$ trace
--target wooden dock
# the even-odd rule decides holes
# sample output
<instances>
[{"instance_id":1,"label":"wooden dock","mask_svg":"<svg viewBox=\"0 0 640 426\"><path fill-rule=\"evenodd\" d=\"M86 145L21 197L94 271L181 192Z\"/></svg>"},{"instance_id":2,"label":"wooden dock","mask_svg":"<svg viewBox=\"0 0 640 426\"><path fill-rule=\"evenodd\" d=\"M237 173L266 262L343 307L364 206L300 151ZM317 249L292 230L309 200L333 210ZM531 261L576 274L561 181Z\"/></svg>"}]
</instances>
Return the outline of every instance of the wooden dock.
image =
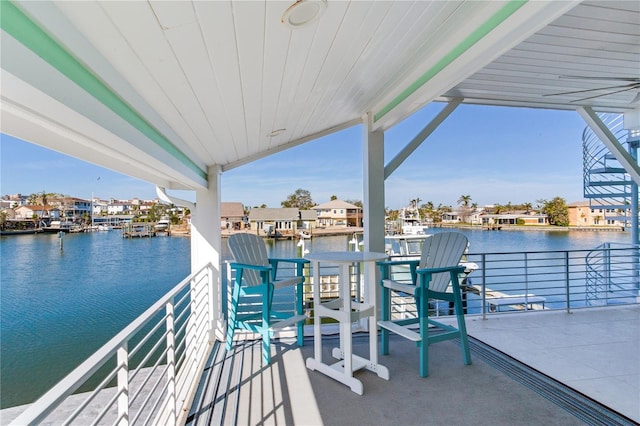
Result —
<instances>
[{"instance_id":1,"label":"wooden dock","mask_svg":"<svg viewBox=\"0 0 640 426\"><path fill-rule=\"evenodd\" d=\"M152 237L156 236L155 231L153 224L147 223L128 223L122 227L122 234L123 238L141 238Z\"/></svg>"}]
</instances>

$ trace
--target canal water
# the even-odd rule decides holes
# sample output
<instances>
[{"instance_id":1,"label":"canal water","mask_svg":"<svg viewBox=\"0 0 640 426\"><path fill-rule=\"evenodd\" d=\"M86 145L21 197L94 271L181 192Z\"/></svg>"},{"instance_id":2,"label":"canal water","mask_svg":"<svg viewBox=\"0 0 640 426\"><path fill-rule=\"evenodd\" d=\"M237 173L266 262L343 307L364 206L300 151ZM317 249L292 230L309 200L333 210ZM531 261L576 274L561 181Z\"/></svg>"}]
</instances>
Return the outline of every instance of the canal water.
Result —
<instances>
[{"instance_id":1,"label":"canal water","mask_svg":"<svg viewBox=\"0 0 640 426\"><path fill-rule=\"evenodd\" d=\"M0 237L0 409L29 403L35 400L190 273L190 240L182 237L165 237L134 239L123 239L118 231L81 234L65 234L62 249L57 234ZM629 243L631 238L629 232L586 232L498 231L462 230L470 240L470 253L589 249L605 242ZM348 249L350 236L326 236L305 240L306 249L313 252ZM297 241L267 241L270 255L274 257L294 257L297 251ZM224 244L223 259L231 257Z\"/></svg>"}]
</instances>

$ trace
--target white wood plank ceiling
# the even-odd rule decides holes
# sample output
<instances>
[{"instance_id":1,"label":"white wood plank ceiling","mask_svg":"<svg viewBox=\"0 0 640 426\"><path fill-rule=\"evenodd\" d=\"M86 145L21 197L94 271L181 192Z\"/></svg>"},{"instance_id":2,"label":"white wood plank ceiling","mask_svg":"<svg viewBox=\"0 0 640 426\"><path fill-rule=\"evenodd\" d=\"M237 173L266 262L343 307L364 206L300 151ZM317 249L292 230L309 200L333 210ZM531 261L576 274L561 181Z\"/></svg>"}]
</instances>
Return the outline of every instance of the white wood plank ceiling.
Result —
<instances>
[{"instance_id":1,"label":"white wood plank ceiling","mask_svg":"<svg viewBox=\"0 0 640 426\"><path fill-rule=\"evenodd\" d=\"M637 83L640 75L640 2L626 1L587 2L561 1L327 1L325 12L311 25L291 30L280 19L292 1L201 1L51 2L25 1L2 5L4 16L25 16L20 25L2 20L2 131L169 188L194 188L206 185L206 171L213 166L226 170L268 154L361 122L368 112L375 117L374 128L386 130L431 101L462 97L466 103L564 109L586 106L605 111L626 111L640 106L632 104L640 88L609 95L606 90L553 96L557 93ZM60 54L50 59L38 49L47 38L75 58L76 63ZM64 71L66 66L82 68L98 80L85 86L78 73ZM36 33L29 23L45 33L33 48L26 39ZM565 76L610 77L610 81L569 78Z\"/></svg>"}]
</instances>

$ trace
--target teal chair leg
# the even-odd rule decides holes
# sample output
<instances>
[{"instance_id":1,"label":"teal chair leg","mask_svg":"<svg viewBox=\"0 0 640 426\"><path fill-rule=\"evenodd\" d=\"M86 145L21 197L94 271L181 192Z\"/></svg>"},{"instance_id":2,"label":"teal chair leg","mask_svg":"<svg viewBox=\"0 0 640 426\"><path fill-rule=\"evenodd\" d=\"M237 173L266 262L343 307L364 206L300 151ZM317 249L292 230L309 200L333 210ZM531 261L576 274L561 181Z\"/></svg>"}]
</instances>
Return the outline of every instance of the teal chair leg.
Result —
<instances>
[{"instance_id":1,"label":"teal chair leg","mask_svg":"<svg viewBox=\"0 0 640 426\"><path fill-rule=\"evenodd\" d=\"M454 310L456 315L461 345L463 360L465 365L469 365L472 363L464 316L464 310L462 303L461 293L457 275L452 274L453 293L454 301Z\"/></svg>"},{"instance_id":2,"label":"teal chair leg","mask_svg":"<svg viewBox=\"0 0 640 426\"><path fill-rule=\"evenodd\" d=\"M390 290L382 285L382 280L389 278L389 266L381 266L381 279L380 283L382 288L381 297L381 321L389 321L391 318L391 297ZM381 340L380 351L382 355L389 355L389 331L384 328L381 328Z\"/></svg>"},{"instance_id":3,"label":"teal chair leg","mask_svg":"<svg viewBox=\"0 0 640 426\"><path fill-rule=\"evenodd\" d=\"M421 339L418 343L419 348L420 362L419 370L420 372L420 377L427 377L429 373L429 358L428 313L428 291L421 291L421 289L416 289L416 298L419 321L419 327Z\"/></svg>"},{"instance_id":4,"label":"teal chair leg","mask_svg":"<svg viewBox=\"0 0 640 426\"><path fill-rule=\"evenodd\" d=\"M381 312L381 320L386 321L390 320L390 291L388 288L382 287L381 302L382 307ZM380 350L382 355L389 355L389 331L384 328L381 328L381 343Z\"/></svg>"},{"instance_id":5,"label":"teal chair leg","mask_svg":"<svg viewBox=\"0 0 640 426\"><path fill-rule=\"evenodd\" d=\"M298 262L296 269L296 275L302 277L302 282L296 286L296 315L301 315L304 313L303 308L303 292L304 276L303 271L304 265ZM301 348L304 344L304 321L300 321L297 325L297 343Z\"/></svg>"},{"instance_id":6,"label":"teal chair leg","mask_svg":"<svg viewBox=\"0 0 640 426\"><path fill-rule=\"evenodd\" d=\"M270 346L271 339L270 324L270 308L271 292L268 288L263 295L262 320L261 334L262 338L262 356L264 365L269 365L271 356L271 344Z\"/></svg>"}]
</instances>

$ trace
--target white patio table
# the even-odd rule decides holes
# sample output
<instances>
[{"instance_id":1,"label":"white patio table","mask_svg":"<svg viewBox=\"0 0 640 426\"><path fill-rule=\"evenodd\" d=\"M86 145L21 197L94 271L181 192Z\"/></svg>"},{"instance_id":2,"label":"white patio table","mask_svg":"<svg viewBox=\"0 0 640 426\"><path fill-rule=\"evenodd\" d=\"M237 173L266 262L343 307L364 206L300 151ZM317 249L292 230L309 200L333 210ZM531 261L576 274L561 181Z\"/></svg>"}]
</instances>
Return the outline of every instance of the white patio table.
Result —
<instances>
[{"instance_id":1,"label":"white patio table","mask_svg":"<svg viewBox=\"0 0 640 426\"><path fill-rule=\"evenodd\" d=\"M349 274L349 268L352 264L363 263L365 267L370 268L371 273L365 276L375 277L375 261L386 259L387 255L383 253L371 252L328 252L312 253L305 256L313 265L314 303L314 357L306 359L306 365L311 371L316 370L350 387L351 391L363 395L363 386L361 381L353 377L353 372L364 368L377 374L381 378L389 380L389 370L384 366L377 363L378 354L376 306L375 306L377 287L375 280L371 279L366 283L365 298L364 303L351 300ZM339 361L332 364L323 363L322 349L321 318L328 317L339 321L340 333L340 347L332 349L332 356ZM339 298L323 302L320 293L320 262L339 265ZM369 323L369 359L352 354L352 323L368 317Z\"/></svg>"}]
</instances>

